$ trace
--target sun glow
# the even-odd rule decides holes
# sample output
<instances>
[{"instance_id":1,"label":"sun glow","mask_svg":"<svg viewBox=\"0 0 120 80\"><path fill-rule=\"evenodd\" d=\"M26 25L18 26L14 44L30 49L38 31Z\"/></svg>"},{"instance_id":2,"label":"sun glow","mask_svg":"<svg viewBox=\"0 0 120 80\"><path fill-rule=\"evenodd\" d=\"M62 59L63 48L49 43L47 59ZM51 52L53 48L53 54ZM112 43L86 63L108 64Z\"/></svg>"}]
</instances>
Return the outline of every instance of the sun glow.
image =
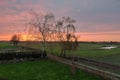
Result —
<instances>
[{"instance_id":1,"label":"sun glow","mask_svg":"<svg viewBox=\"0 0 120 80\"><path fill-rule=\"evenodd\" d=\"M21 36L20 40L23 41L27 41L27 35L21 35Z\"/></svg>"},{"instance_id":2,"label":"sun glow","mask_svg":"<svg viewBox=\"0 0 120 80\"><path fill-rule=\"evenodd\" d=\"M117 32L111 32L109 33L78 33L75 35L81 35L79 36L78 37L78 41L116 41L120 42L120 36L119 38L120 33L119 32L115 33ZM29 34L29 35L24 33L22 34L20 34L20 41L40 41L40 39L38 40L37 38L36 40L34 36L33 38L33 36ZM10 35L0 35L0 39L2 42L2 40L6 41L10 41L12 36L14 35L12 34L8 34ZM55 41L58 39L54 38L55 39L51 38L53 39L49 41Z\"/></svg>"},{"instance_id":3,"label":"sun glow","mask_svg":"<svg viewBox=\"0 0 120 80\"><path fill-rule=\"evenodd\" d=\"M21 41L36 41L36 40L35 36L26 34L22 34L20 38Z\"/></svg>"}]
</instances>

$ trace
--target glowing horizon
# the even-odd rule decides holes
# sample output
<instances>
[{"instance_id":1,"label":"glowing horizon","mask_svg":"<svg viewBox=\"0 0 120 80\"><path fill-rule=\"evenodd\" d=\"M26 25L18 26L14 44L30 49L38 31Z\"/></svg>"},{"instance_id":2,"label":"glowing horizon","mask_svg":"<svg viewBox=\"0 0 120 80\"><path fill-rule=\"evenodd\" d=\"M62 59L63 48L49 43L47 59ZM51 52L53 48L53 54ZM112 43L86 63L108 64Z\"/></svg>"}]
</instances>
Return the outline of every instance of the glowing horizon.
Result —
<instances>
[{"instance_id":1,"label":"glowing horizon","mask_svg":"<svg viewBox=\"0 0 120 80\"><path fill-rule=\"evenodd\" d=\"M111 41L120 42L120 36L119 38L120 32L102 32L100 33L78 33L76 34L81 36L79 37L78 41L89 41L102 42L104 41L109 42ZM13 35L3 35L5 36L0 36L0 41L3 41L1 40L5 41L9 41ZM28 40L31 41L29 40L34 41L33 39L28 39L26 34L21 34L21 41L26 41ZM115 35L116 35L116 36L115 37ZM108 40L108 38L109 38L109 39Z\"/></svg>"}]
</instances>

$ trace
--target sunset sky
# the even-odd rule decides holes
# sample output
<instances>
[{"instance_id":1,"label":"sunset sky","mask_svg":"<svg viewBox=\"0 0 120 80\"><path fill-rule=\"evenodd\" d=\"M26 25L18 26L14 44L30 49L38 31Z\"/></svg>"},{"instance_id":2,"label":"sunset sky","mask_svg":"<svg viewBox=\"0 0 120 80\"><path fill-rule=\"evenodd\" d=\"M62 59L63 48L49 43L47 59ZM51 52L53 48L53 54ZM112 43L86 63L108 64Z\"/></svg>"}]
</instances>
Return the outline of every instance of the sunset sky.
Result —
<instances>
[{"instance_id":1,"label":"sunset sky","mask_svg":"<svg viewBox=\"0 0 120 80\"><path fill-rule=\"evenodd\" d=\"M78 33L80 33L80 40L83 41L120 41L120 0L0 0L0 40L9 40L10 38L13 34L25 34L25 29L26 24L29 19L29 11L32 9L36 11L37 12L44 13L48 13L50 12L54 14L57 19L58 17L58 19L64 16L69 16L73 18L77 21L76 24L77 27L76 28Z\"/></svg>"}]
</instances>

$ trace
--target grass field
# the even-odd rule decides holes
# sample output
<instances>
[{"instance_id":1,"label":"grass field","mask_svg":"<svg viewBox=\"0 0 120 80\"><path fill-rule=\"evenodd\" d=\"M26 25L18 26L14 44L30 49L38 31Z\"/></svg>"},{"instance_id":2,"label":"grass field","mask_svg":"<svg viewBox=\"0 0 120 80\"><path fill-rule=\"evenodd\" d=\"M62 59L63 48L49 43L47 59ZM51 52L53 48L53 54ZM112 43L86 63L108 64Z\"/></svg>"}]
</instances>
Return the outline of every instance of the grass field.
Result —
<instances>
[{"instance_id":1,"label":"grass field","mask_svg":"<svg viewBox=\"0 0 120 80\"><path fill-rule=\"evenodd\" d=\"M113 64L120 65L120 44L105 44L101 43L100 45L100 43L98 44L88 43L90 44L86 43L81 43L80 45L79 43L79 48L76 52L75 50L75 54L81 57L83 57L95 60L108 63ZM107 50L103 49L105 50L101 49L98 48L100 48L104 45L108 45L112 46L112 45L114 46L118 46L118 48Z\"/></svg>"},{"instance_id":2,"label":"grass field","mask_svg":"<svg viewBox=\"0 0 120 80\"><path fill-rule=\"evenodd\" d=\"M4 80L104 80L102 79L101 78L91 74L83 71L81 70L77 70L76 74L75 76L71 76L69 66L68 66L64 64L49 60L40 60L42 61L37 61L25 62L17 63L1 64L0 67L0 80L2 79L2 80L6 79ZM0 50L2 50L11 48L15 48L17 47L10 45L12 44L7 43L3 42L5 43L0 43ZM40 47L37 47L41 45L36 46L38 45L33 44L35 45L31 47L35 47L38 48Z\"/></svg>"},{"instance_id":3,"label":"grass field","mask_svg":"<svg viewBox=\"0 0 120 80\"><path fill-rule=\"evenodd\" d=\"M73 55L83 57L90 59L96 60L99 61L108 63L113 64L120 65L120 44L113 44L97 43L79 43L79 46L77 50L69 52L68 50L67 55ZM56 55L60 55L60 50L61 50L59 45L57 44L59 43L48 43L47 46L48 53L52 53ZM27 44L28 47L37 48L35 49L40 49L41 45L41 43L36 42L35 43L31 43ZM15 48L15 47L7 43L0 43L0 49L7 48ZM102 47L102 46L106 46L108 45L112 45L110 46L114 45L112 46L118 46L118 48L107 50L98 49ZM26 45L26 43L20 43L20 45Z\"/></svg>"},{"instance_id":4,"label":"grass field","mask_svg":"<svg viewBox=\"0 0 120 80\"><path fill-rule=\"evenodd\" d=\"M108 44L104 43L79 43L79 46L77 50L75 51L67 52L67 55L75 54L73 55L83 57L90 59L93 59L94 60L108 63L118 65L120 65L120 44L110 44L106 43ZM47 49L48 53L52 53L52 51L54 55L60 55L60 45L59 47L58 43L47 43ZM31 47L36 49L40 49L41 47L41 43L35 42L34 43L21 43L18 45L23 45L25 46L27 44L27 47ZM16 47L11 45L7 43L0 43L0 49L4 49L5 47L5 49L10 48L16 48ZM79 74L83 75L81 74L87 74L89 73L85 73L82 71L78 71L78 72L76 76L74 78L69 75L71 74L69 72L67 73L69 76L70 77L71 77L70 79L68 78L68 80L72 80L75 78L75 79L79 80L78 76L77 75ZM118 46L118 47L114 49L107 50L99 49L103 46L108 46L106 45L114 46ZM21 69L22 67L22 64L26 65L30 63L23 63L20 64L20 63L16 65L21 65ZM97 79L84 79L83 77L83 80L99 80ZM17 64L12 64L8 65L6 64L5 63L6 67L11 65L15 65ZM4 73L5 75L9 73L10 74L8 69L8 73L0 72L0 73ZM3 65L2 66L1 64L0 69L5 70L1 68L4 66ZM11 79L14 80L11 78L10 77L13 75L9 76L7 77L9 78ZM54 76L52 79L49 80L55 80ZM35 77L36 78L32 80L39 80ZM3 74L2 76L1 74L0 77L3 77L4 78ZM42 76L39 76L39 78L40 80ZM13 73L17 74L14 71L13 69ZM43 75L45 75L50 76L47 74L47 73ZM18 69L18 68L15 67L15 69L19 70ZM55 72L56 74L58 73L59 75L59 72ZM32 73L32 71L29 72L31 72L30 76ZM27 74L25 71L24 73L26 73L25 75ZM18 76L19 78L19 75L15 75ZM27 80L27 77L23 77L26 78ZM63 80L67 79L65 78L66 79L61 79ZM19 74L22 75L22 73ZM23 80L25 79L20 79ZM48 79L43 79L46 80ZM32 64L34 64L33 62ZM48 67L50 67L49 65ZM24 70L26 69L22 69ZM10 72L12 72L11 70ZM36 73L38 73L37 71ZM23 67L24 68L24 65Z\"/></svg>"},{"instance_id":5,"label":"grass field","mask_svg":"<svg viewBox=\"0 0 120 80\"><path fill-rule=\"evenodd\" d=\"M16 47L9 44L11 43L5 42L0 42L0 49L10 48L14 48Z\"/></svg>"},{"instance_id":6,"label":"grass field","mask_svg":"<svg viewBox=\"0 0 120 80\"><path fill-rule=\"evenodd\" d=\"M113 64L120 65L120 44L116 44L112 43L113 44L108 43L110 44L106 43L79 43L79 46L77 50L73 51L67 52L67 55L73 55L83 57L90 59L96 60L99 61L108 63ZM60 45L59 47L58 43L51 43L53 44L48 43L47 45L47 49L49 53L53 53L55 55L59 55L60 53ZM99 49L103 46L109 46L107 45L112 46L118 46L118 47L114 49L107 50ZM33 48L40 49L41 45L40 47L40 43L33 43L28 45Z\"/></svg>"},{"instance_id":7,"label":"grass field","mask_svg":"<svg viewBox=\"0 0 120 80\"><path fill-rule=\"evenodd\" d=\"M77 70L77 72L75 76L71 76L69 68L69 66L65 65L64 64L53 61L47 60L43 60L39 61L25 62L10 64L1 64L0 67L0 78L11 80L104 80L99 77L97 77L93 75L80 70Z\"/></svg>"},{"instance_id":8,"label":"grass field","mask_svg":"<svg viewBox=\"0 0 120 80\"><path fill-rule=\"evenodd\" d=\"M79 46L77 50L70 52L80 56L85 57L95 57L102 56L100 57L105 56L112 54L116 54L120 53L120 44L112 44L98 43L99 44L93 43L79 43ZM48 42L47 47L48 52L52 52L53 50L54 53L59 55L60 54L60 50L61 50L59 45L57 44L59 43L52 43L54 44L49 43ZM106 46L107 45L112 45L110 46L114 45L112 46L118 46L118 48L107 50L98 49L102 47L102 46ZM41 45L41 43L32 43L28 45L28 47L37 48L35 49L40 49ZM24 44L22 43L22 45L26 45Z\"/></svg>"}]
</instances>

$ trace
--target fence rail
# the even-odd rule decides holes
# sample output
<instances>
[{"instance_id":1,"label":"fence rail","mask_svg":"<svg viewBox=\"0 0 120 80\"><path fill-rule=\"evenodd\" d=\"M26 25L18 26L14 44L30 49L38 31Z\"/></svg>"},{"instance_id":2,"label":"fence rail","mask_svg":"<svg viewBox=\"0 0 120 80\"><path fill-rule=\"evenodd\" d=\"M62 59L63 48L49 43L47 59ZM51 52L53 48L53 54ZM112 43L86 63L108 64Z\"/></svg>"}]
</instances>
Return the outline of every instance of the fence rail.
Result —
<instances>
[{"instance_id":1,"label":"fence rail","mask_svg":"<svg viewBox=\"0 0 120 80\"><path fill-rule=\"evenodd\" d=\"M111 64L97 61L85 58L78 57L74 57L74 59L75 61L84 63L89 64L102 68L112 70L110 71L120 72L120 66L118 65ZM67 57L67 59L71 59L71 57Z\"/></svg>"},{"instance_id":2,"label":"fence rail","mask_svg":"<svg viewBox=\"0 0 120 80\"><path fill-rule=\"evenodd\" d=\"M59 57L49 54L48 53L48 58L53 59L51 60L56 60L57 61L65 64L70 65L74 64L77 68L84 70L90 73L92 73L96 75L100 76L106 79L113 80L120 80L120 75L115 73L113 73L99 69L89 66L79 63L75 61L71 62L73 61Z\"/></svg>"}]
</instances>

